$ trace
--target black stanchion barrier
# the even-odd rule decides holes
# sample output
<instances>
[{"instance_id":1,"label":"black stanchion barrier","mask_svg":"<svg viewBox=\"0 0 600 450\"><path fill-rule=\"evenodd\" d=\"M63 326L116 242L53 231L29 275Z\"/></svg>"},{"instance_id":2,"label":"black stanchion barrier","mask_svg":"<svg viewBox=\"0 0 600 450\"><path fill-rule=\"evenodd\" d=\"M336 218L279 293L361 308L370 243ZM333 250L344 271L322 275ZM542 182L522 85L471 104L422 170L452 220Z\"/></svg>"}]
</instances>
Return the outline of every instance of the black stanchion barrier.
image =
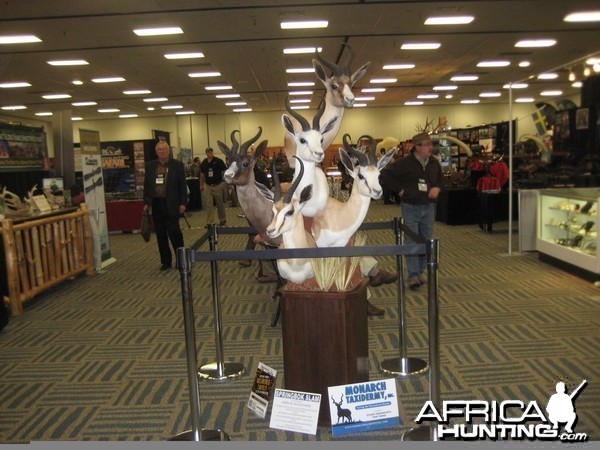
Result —
<instances>
[{"instance_id":1,"label":"black stanchion barrier","mask_svg":"<svg viewBox=\"0 0 600 450\"><path fill-rule=\"evenodd\" d=\"M427 248L428 302L429 353L429 362L430 366L429 377L429 398L438 411L440 407L440 366L439 343L439 316L438 281L439 247L439 242L432 239L428 241ZM401 439L404 441L438 441L437 427L433 423L429 426L425 425L414 428L406 432Z\"/></svg>"},{"instance_id":2,"label":"black stanchion barrier","mask_svg":"<svg viewBox=\"0 0 600 450\"><path fill-rule=\"evenodd\" d=\"M242 364L234 362L225 362L223 354L222 327L221 313L219 293L218 268L216 260L211 260L211 270L215 334L216 356L216 361L200 367L198 373L201 378L208 380L221 381L242 376L245 372L245 368ZM217 238L216 225L209 225L209 243L211 252L216 252Z\"/></svg>"},{"instance_id":3,"label":"black stanchion barrier","mask_svg":"<svg viewBox=\"0 0 600 450\"><path fill-rule=\"evenodd\" d=\"M397 285L398 312L399 314L399 347L400 357L396 358L386 359L380 363L380 370L384 373L396 376L401 376L420 375L426 372L428 368L427 362L418 358L409 358L407 355L407 332L404 281L402 259L400 255L396 255L396 264L398 276ZM396 245L403 245L403 236L402 231L404 226L401 219L395 218L393 222L396 239ZM419 240L414 241L419 242Z\"/></svg>"},{"instance_id":4,"label":"black stanchion barrier","mask_svg":"<svg viewBox=\"0 0 600 450\"><path fill-rule=\"evenodd\" d=\"M197 368L197 352L196 347L191 276L192 249L188 248L179 248L177 251L177 261L180 272L183 306L188 382L190 401L190 407L192 423L192 430L185 431L176 435L169 440L174 441L230 441L229 436L223 431L216 429L201 429L200 419L201 417L200 408L201 410Z\"/></svg>"}]
</instances>

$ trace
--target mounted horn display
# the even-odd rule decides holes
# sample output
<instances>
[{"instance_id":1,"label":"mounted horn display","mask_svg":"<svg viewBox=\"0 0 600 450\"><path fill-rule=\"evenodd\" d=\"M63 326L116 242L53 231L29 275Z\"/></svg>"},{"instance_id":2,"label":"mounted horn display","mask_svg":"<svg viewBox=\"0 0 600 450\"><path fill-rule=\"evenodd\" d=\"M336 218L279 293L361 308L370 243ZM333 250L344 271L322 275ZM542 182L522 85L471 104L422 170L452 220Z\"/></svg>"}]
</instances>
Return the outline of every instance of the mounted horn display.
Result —
<instances>
[{"instance_id":1,"label":"mounted horn display","mask_svg":"<svg viewBox=\"0 0 600 450\"><path fill-rule=\"evenodd\" d=\"M369 135L361 135L363 136L359 137L358 142L359 142L364 138L368 139L370 143L369 147L365 153L367 157L370 164L373 165L377 165L377 160L376 151L377 143L375 139L371 136Z\"/></svg>"},{"instance_id":2,"label":"mounted horn display","mask_svg":"<svg viewBox=\"0 0 600 450\"><path fill-rule=\"evenodd\" d=\"M342 45L346 46L348 49L350 54L348 62L344 64L343 71L344 75L350 76L352 75L351 68L350 68L353 58L353 52L351 46L347 43L343 43Z\"/></svg>"},{"instance_id":3,"label":"mounted horn display","mask_svg":"<svg viewBox=\"0 0 600 450\"><path fill-rule=\"evenodd\" d=\"M325 110L326 104L325 98L323 97L319 106L318 112L317 113L313 118L313 129L318 130L320 130L320 120Z\"/></svg>"},{"instance_id":4,"label":"mounted horn display","mask_svg":"<svg viewBox=\"0 0 600 450\"><path fill-rule=\"evenodd\" d=\"M257 134L252 138L241 145L240 150L240 155L245 156L250 146L256 142L260 137L262 133L262 127L258 127L259 130Z\"/></svg>"},{"instance_id":5,"label":"mounted horn display","mask_svg":"<svg viewBox=\"0 0 600 450\"><path fill-rule=\"evenodd\" d=\"M284 200L283 199L284 203L290 203L292 199L294 193L298 187L301 181L302 177L304 173L304 165L301 159L295 156L294 157L298 161L300 169L298 174L296 178L293 182Z\"/></svg>"},{"instance_id":6,"label":"mounted horn display","mask_svg":"<svg viewBox=\"0 0 600 450\"><path fill-rule=\"evenodd\" d=\"M290 115L296 119L301 125L303 131L308 131L312 128L311 127L309 123L308 120L291 108L291 105L289 100L289 96L286 96L285 101L286 110L288 111Z\"/></svg>"},{"instance_id":7,"label":"mounted horn display","mask_svg":"<svg viewBox=\"0 0 600 450\"><path fill-rule=\"evenodd\" d=\"M333 71L333 76L339 77L343 74L342 69L336 64L328 60L323 57L317 52L315 52L315 57L320 63L324 65L328 68Z\"/></svg>"}]
</instances>

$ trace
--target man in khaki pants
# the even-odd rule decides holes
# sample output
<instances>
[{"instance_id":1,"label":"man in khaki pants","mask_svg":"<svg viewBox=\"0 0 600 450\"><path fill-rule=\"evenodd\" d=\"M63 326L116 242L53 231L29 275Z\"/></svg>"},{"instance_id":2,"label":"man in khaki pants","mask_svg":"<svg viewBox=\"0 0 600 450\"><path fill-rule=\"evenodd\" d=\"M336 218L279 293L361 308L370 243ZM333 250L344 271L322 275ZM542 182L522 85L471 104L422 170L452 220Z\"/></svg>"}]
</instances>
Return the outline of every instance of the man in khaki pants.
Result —
<instances>
[{"instance_id":1,"label":"man in khaki pants","mask_svg":"<svg viewBox=\"0 0 600 450\"><path fill-rule=\"evenodd\" d=\"M220 226L226 225L226 214L223 200L227 186L223 179L223 175L227 168L222 159L215 157L213 149L209 147L206 150L207 157L203 160L200 166L200 190L204 192L206 203L208 207L207 220L207 224L214 224L214 203L216 203Z\"/></svg>"}]
</instances>

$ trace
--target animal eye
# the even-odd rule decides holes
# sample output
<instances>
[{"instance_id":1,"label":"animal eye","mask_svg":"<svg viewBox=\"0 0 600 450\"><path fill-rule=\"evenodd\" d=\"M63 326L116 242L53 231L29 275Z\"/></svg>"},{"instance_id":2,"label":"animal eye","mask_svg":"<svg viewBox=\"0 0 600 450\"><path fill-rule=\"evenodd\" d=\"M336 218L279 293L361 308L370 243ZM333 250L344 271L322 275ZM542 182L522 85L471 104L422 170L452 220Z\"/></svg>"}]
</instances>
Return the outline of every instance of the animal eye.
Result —
<instances>
[{"instance_id":1,"label":"animal eye","mask_svg":"<svg viewBox=\"0 0 600 450\"><path fill-rule=\"evenodd\" d=\"M294 212L293 210L290 210L284 215L288 216L292 216Z\"/></svg>"},{"instance_id":2,"label":"animal eye","mask_svg":"<svg viewBox=\"0 0 600 450\"><path fill-rule=\"evenodd\" d=\"M358 177L361 181L362 180L364 179L364 176L360 173L359 172Z\"/></svg>"},{"instance_id":3,"label":"animal eye","mask_svg":"<svg viewBox=\"0 0 600 450\"><path fill-rule=\"evenodd\" d=\"M332 89L334 90L338 90L339 86L336 84L332 84Z\"/></svg>"},{"instance_id":4,"label":"animal eye","mask_svg":"<svg viewBox=\"0 0 600 450\"><path fill-rule=\"evenodd\" d=\"M250 164L246 162L244 163L243 164L244 167L248 167L249 165Z\"/></svg>"},{"instance_id":5,"label":"animal eye","mask_svg":"<svg viewBox=\"0 0 600 450\"><path fill-rule=\"evenodd\" d=\"M300 138L300 142L301 144L305 144L307 143L306 139L302 138Z\"/></svg>"}]
</instances>

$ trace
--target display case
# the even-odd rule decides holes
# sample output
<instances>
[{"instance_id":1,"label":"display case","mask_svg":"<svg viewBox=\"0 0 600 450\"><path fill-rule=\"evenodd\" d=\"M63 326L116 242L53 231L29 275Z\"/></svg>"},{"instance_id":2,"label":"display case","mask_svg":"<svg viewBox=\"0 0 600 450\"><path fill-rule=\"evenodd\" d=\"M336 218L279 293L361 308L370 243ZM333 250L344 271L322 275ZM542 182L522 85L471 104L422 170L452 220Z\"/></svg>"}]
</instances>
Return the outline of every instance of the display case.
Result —
<instances>
[{"instance_id":1,"label":"display case","mask_svg":"<svg viewBox=\"0 0 600 450\"><path fill-rule=\"evenodd\" d=\"M598 237L597 228L600 218L598 207L600 200L600 188L573 188L569 189L539 190L538 227L536 250L572 265L596 274L600 274L600 264L597 253Z\"/></svg>"}]
</instances>

